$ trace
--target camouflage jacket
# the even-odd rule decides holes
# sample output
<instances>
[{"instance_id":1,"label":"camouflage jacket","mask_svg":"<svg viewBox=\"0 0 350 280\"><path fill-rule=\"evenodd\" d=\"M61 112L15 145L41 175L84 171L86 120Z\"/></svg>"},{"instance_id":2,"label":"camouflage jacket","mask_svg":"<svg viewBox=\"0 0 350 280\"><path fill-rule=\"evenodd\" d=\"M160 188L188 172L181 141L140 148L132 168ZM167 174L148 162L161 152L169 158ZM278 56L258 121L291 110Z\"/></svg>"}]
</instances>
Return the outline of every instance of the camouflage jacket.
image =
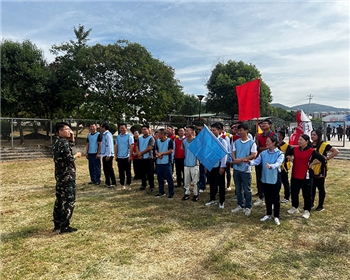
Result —
<instances>
[{"instance_id":1,"label":"camouflage jacket","mask_svg":"<svg viewBox=\"0 0 350 280\"><path fill-rule=\"evenodd\" d=\"M55 176L56 180L65 181L75 180L76 176L76 169L74 161L75 159L72 150L73 143L72 143L67 139L62 138L58 137L53 145L53 155L55 166Z\"/></svg>"}]
</instances>

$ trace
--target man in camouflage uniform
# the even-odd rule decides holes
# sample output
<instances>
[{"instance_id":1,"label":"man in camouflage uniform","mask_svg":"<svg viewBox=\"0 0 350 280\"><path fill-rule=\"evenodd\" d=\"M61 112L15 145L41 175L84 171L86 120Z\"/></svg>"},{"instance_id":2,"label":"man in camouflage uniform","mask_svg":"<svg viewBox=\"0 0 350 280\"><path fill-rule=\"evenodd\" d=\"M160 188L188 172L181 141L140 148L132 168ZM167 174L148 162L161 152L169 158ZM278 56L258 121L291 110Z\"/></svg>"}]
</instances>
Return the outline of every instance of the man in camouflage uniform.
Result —
<instances>
[{"instance_id":1,"label":"man in camouflage uniform","mask_svg":"<svg viewBox=\"0 0 350 280\"><path fill-rule=\"evenodd\" d=\"M55 167L56 191L56 198L53 211L54 231L60 231L60 234L77 231L77 229L70 227L70 220L72 216L75 204L76 182L76 169L74 161L77 158L82 157L80 152L73 156L72 148L74 140L74 135L67 122L56 123L56 130L59 136L56 140L53 146L53 151Z\"/></svg>"}]
</instances>

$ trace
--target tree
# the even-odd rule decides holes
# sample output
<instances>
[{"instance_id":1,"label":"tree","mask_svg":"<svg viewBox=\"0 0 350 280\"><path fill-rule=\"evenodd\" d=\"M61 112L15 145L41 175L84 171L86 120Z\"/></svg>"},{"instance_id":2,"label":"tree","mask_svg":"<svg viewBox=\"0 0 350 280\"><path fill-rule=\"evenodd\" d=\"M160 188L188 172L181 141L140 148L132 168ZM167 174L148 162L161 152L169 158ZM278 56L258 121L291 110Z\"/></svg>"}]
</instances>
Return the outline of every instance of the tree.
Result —
<instances>
[{"instance_id":1,"label":"tree","mask_svg":"<svg viewBox=\"0 0 350 280\"><path fill-rule=\"evenodd\" d=\"M268 103L272 102L272 98L270 89L262 79L259 70L252 64L246 64L242 61L237 62L230 60L226 63L218 63L212 71L211 75L206 84L208 90L206 107L207 111L226 114L233 119L238 112L238 105L236 91L236 86L240 85L258 78L261 78L260 101L260 116L268 116L273 111Z\"/></svg>"},{"instance_id":2,"label":"tree","mask_svg":"<svg viewBox=\"0 0 350 280\"><path fill-rule=\"evenodd\" d=\"M189 115L194 115L199 113L200 106L200 102L198 98L194 95L189 95L185 94L184 98L184 102L183 106L179 107L177 111L175 112L176 114ZM203 111L203 108L202 109Z\"/></svg>"},{"instance_id":3,"label":"tree","mask_svg":"<svg viewBox=\"0 0 350 280\"><path fill-rule=\"evenodd\" d=\"M47 91L47 83L49 75L46 62L44 58L42 50L38 49L36 45L27 40L20 43L4 39L1 43L1 114L6 116L15 117L42 117L45 110L45 103L43 99ZM17 123L20 130L20 142L24 142L23 132L20 120Z\"/></svg>"},{"instance_id":4,"label":"tree","mask_svg":"<svg viewBox=\"0 0 350 280\"><path fill-rule=\"evenodd\" d=\"M138 116L149 121L157 121L165 115L174 111L175 107L182 105L184 96L179 81L174 78L175 74L171 67L156 59L141 45L122 40L106 46L99 44L92 46L87 45L88 37L91 30L85 31L85 27L80 25L78 29L74 28L76 39L58 46L52 46L52 52L61 55L56 57L55 64L58 70L57 78L60 84L61 106L68 112L77 117L84 117L109 121L128 120L132 117Z\"/></svg>"}]
</instances>

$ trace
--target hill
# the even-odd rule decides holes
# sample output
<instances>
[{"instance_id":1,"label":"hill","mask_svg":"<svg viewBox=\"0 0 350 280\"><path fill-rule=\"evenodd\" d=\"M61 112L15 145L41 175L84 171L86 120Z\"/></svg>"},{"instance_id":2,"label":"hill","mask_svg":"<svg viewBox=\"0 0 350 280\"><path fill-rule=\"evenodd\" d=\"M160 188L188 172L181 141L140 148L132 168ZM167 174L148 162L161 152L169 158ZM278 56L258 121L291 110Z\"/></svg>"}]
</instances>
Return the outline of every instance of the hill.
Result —
<instances>
[{"instance_id":1,"label":"hill","mask_svg":"<svg viewBox=\"0 0 350 280\"><path fill-rule=\"evenodd\" d=\"M271 105L276 108L283 108L287 110L294 110L294 111L302 109L304 112L308 112L309 110L309 105L310 107L310 114L312 114L314 112L329 112L333 111L337 113L339 111L344 111L345 113L349 111L350 111L350 109L348 108L338 108L330 106L319 104L314 103L306 104L297 105L292 107L289 107L279 103L272 103Z\"/></svg>"}]
</instances>

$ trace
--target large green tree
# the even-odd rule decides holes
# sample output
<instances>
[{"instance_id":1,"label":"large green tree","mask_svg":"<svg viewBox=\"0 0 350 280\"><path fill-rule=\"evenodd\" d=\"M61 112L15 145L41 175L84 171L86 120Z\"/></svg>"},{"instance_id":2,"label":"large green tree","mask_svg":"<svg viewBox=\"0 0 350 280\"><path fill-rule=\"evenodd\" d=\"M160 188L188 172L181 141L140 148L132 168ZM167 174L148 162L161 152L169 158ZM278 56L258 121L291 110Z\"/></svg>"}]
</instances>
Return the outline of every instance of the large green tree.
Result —
<instances>
[{"instance_id":1,"label":"large green tree","mask_svg":"<svg viewBox=\"0 0 350 280\"><path fill-rule=\"evenodd\" d=\"M186 94L184 97L184 103L180 108L179 106L176 112L175 111L176 114L189 115L194 115L199 113L200 107L200 102L196 95L190 94L192 95ZM204 106L202 104L201 112L203 112L203 108Z\"/></svg>"},{"instance_id":2,"label":"large green tree","mask_svg":"<svg viewBox=\"0 0 350 280\"><path fill-rule=\"evenodd\" d=\"M71 111L73 116L113 121L127 120L136 116L152 121L156 121L175 110L176 106L182 106L184 95L178 80L176 80L174 70L163 62L156 59L140 44L120 40L113 44L105 45L98 44L91 46L87 45L88 37L91 30L85 31L84 26L74 29L76 41L72 40L59 46L53 46L52 51L56 54L60 54L55 61L58 71L58 80L62 82L61 90L63 105L67 106L65 111ZM74 99L71 105L69 99Z\"/></svg>"},{"instance_id":3,"label":"large green tree","mask_svg":"<svg viewBox=\"0 0 350 280\"><path fill-rule=\"evenodd\" d=\"M253 64L247 64L242 61L237 62L230 60L226 63L219 62L214 68L209 79L206 84L208 90L206 108L210 112L222 113L229 116L233 119L238 112L238 105L236 91L236 86L241 85L245 83L261 77L259 70ZM260 116L269 116L273 110L269 104L272 100L271 92L269 86L261 79L260 100Z\"/></svg>"},{"instance_id":4,"label":"large green tree","mask_svg":"<svg viewBox=\"0 0 350 280\"><path fill-rule=\"evenodd\" d=\"M28 40L23 41L22 43L4 39L1 43L1 114L4 116L19 118L24 117L37 117L41 118L45 117L48 110L45 100L48 89L49 72L43 54L42 50L38 49L37 46ZM20 142L23 143L24 141L23 129L20 120L16 120L20 133Z\"/></svg>"}]
</instances>

